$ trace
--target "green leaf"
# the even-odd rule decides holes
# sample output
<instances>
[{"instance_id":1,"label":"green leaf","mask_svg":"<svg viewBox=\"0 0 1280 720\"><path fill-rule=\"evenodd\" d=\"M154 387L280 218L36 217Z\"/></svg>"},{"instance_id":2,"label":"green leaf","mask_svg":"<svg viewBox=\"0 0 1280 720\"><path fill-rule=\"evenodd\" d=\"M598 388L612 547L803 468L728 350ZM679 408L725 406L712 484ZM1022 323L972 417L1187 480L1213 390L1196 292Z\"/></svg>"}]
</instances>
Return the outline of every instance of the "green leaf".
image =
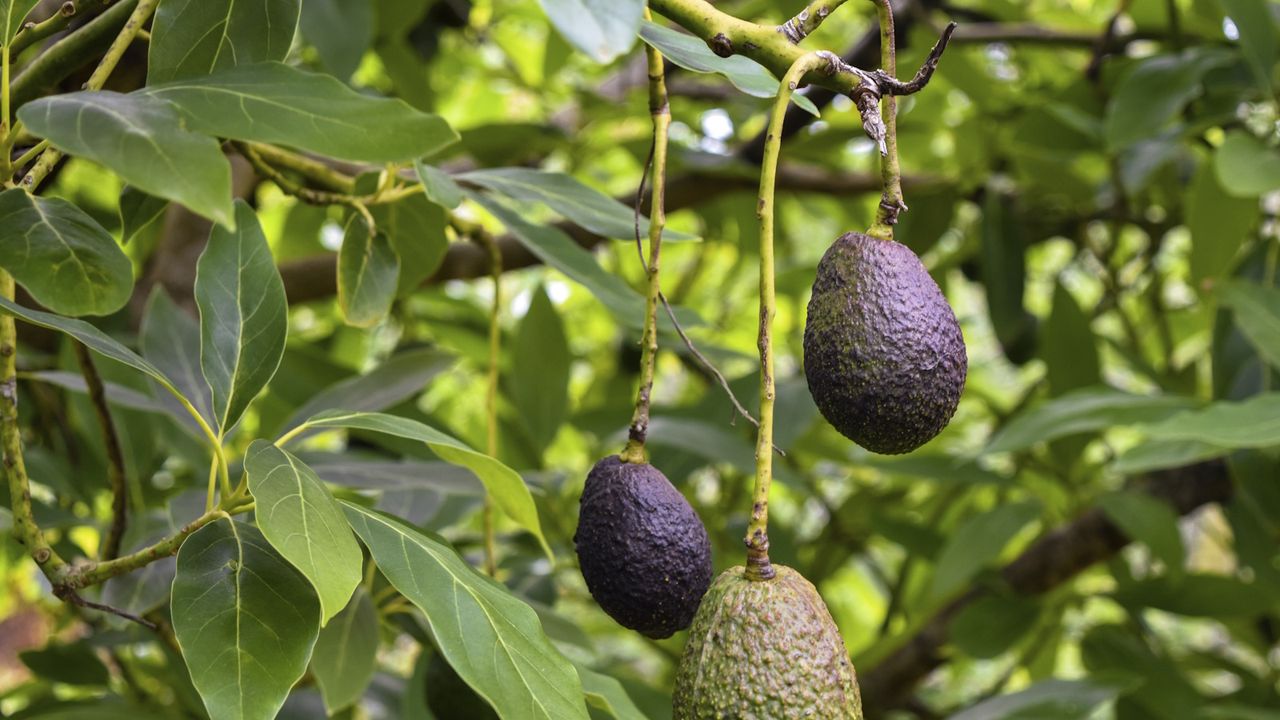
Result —
<instances>
[{"instance_id":1,"label":"green leaf","mask_svg":"<svg viewBox=\"0 0 1280 720\"><path fill-rule=\"evenodd\" d=\"M0 0L0 46L6 45L17 35L21 28L24 20L34 6L38 4L40 0Z\"/></svg>"},{"instance_id":2,"label":"green leaf","mask_svg":"<svg viewBox=\"0 0 1280 720\"><path fill-rule=\"evenodd\" d=\"M162 286L156 285L144 311L140 334L140 343L143 356L164 374L208 423L216 424L216 416L213 410L210 388L202 373L200 363L200 329L197 320L174 303Z\"/></svg>"},{"instance_id":3,"label":"green leaf","mask_svg":"<svg viewBox=\"0 0 1280 720\"><path fill-rule=\"evenodd\" d=\"M150 396L126 386L104 381L103 385L105 397L112 406L152 413L163 413L168 410ZM24 371L20 377L50 384L76 393L88 394L88 387L82 375L74 372L47 370L47 371Z\"/></svg>"},{"instance_id":4,"label":"green leaf","mask_svg":"<svg viewBox=\"0 0 1280 720\"><path fill-rule=\"evenodd\" d=\"M266 539L279 553L310 580L320 600L322 626L345 607L361 579L363 556L336 502L314 471L289 453L264 440L255 440L246 454L244 465L250 491L256 500L255 520Z\"/></svg>"},{"instance_id":5,"label":"green leaf","mask_svg":"<svg viewBox=\"0 0 1280 720\"><path fill-rule=\"evenodd\" d=\"M433 377L456 365L456 357L436 349L429 348L404 351L392 356L365 374L347 378L325 388L296 410L285 425L284 430L291 430L323 410L341 409L345 411L381 411L414 397L423 391Z\"/></svg>"},{"instance_id":6,"label":"green leaf","mask_svg":"<svg viewBox=\"0 0 1280 720\"><path fill-rule=\"evenodd\" d=\"M1090 321L1060 279L1055 285L1051 312L1039 339L1040 353L1047 366L1046 374L1052 396L1057 396L1073 390L1101 383L1101 374L1096 341L1090 326Z\"/></svg>"},{"instance_id":7,"label":"green leaf","mask_svg":"<svg viewBox=\"0 0 1280 720\"><path fill-rule=\"evenodd\" d=\"M1186 226L1191 235L1190 268L1193 282L1198 285L1206 279L1225 276L1231 268L1233 261L1259 216L1259 204L1256 198L1238 198L1230 196L1220 183L1210 161L1200 163L1183 199Z\"/></svg>"},{"instance_id":8,"label":"green leaf","mask_svg":"<svg viewBox=\"0 0 1280 720\"><path fill-rule=\"evenodd\" d=\"M205 76L213 72L270 60L283 60L288 54L298 23L301 0L162 0L155 14L148 58L148 84L153 85L180 79Z\"/></svg>"},{"instance_id":9,"label":"green leaf","mask_svg":"<svg viewBox=\"0 0 1280 720\"><path fill-rule=\"evenodd\" d=\"M569 375L572 363L563 321L543 288L539 287L533 293L528 312L519 324L510 351L512 361L510 393L522 423L539 449L544 451L554 439L568 412Z\"/></svg>"},{"instance_id":10,"label":"green leaf","mask_svg":"<svg viewBox=\"0 0 1280 720\"><path fill-rule=\"evenodd\" d=\"M40 304L61 315L107 315L119 309L129 300L133 284L132 265L112 236L87 214L66 200L34 196L18 187L0 193L0 263Z\"/></svg>"},{"instance_id":11,"label":"green leaf","mask_svg":"<svg viewBox=\"0 0 1280 720\"><path fill-rule=\"evenodd\" d=\"M619 720L647 720L646 716L639 709L618 680L606 675L591 670L580 664L575 664L588 704Z\"/></svg>"},{"instance_id":12,"label":"green leaf","mask_svg":"<svg viewBox=\"0 0 1280 720\"><path fill-rule=\"evenodd\" d=\"M415 162L415 170L424 188L426 196L433 202L448 210L456 208L463 201L463 191L449 174L438 168L421 162Z\"/></svg>"},{"instance_id":13,"label":"green leaf","mask_svg":"<svg viewBox=\"0 0 1280 720\"><path fill-rule=\"evenodd\" d=\"M424 281L438 269L448 249L449 241L445 233L446 215L442 207L429 200L423 195L413 195L393 203L376 205L370 209L375 219L378 231L386 235L399 259L400 268L397 292L399 296L406 296L418 290Z\"/></svg>"},{"instance_id":14,"label":"green leaf","mask_svg":"<svg viewBox=\"0 0 1280 720\"><path fill-rule=\"evenodd\" d=\"M1194 399L1175 396L1152 396L1134 395L1103 387L1081 389L1035 406L1019 414L997 433L983 452L992 453L1019 450L1060 437L1103 430L1115 426L1157 421L1178 411L1196 406Z\"/></svg>"},{"instance_id":15,"label":"green leaf","mask_svg":"<svg viewBox=\"0 0 1280 720\"><path fill-rule=\"evenodd\" d=\"M64 644L51 643L40 649L20 651L17 655L25 666L43 681L74 685L95 685L106 686L110 681L110 673L89 644L83 641Z\"/></svg>"},{"instance_id":16,"label":"green leaf","mask_svg":"<svg viewBox=\"0 0 1280 720\"><path fill-rule=\"evenodd\" d=\"M635 210L563 173L524 168L497 168L473 171L458 176L459 180L485 188L515 200L542 203L579 226L597 235L633 241L635 234ZM664 229L663 239L667 241L692 240L693 236ZM649 220L641 215L640 230L642 237L648 237Z\"/></svg>"},{"instance_id":17,"label":"green leaf","mask_svg":"<svg viewBox=\"0 0 1280 720\"><path fill-rule=\"evenodd\" d=\"M1269 393L1256 396L1243 402L1216 402L1198 410L1184 412L1162 422L1144 425L1140 429L1151 438L1161 440L1200 441L1226 448L1248 448L1280 445L1280 393Z\"/></svg>"},{"instance_id":18,"label":"green leaf","mask_svg":"<svg viewBox=\"0 0 1280 720\"><path fill-rule=\"evenodd\" d=\"M306 0L302 7L300 27L302 34L317 50L322 64L327 71L341 79L348 79L357 69L373 38L374 3L364 0Z\"/></svg>"},{"instance_id":19,"label":"green leaf","mask_svg":"<svg viewBox=\"0 0 1280 720\"><path fill-rule=\"evenodd\" d=\"M997 558L1006 545L1025 527L1038 517L1040 508L1033 502L1021 502L998 506L991 510L967 519L952 533L937 559L930 594L937 599L947 597L964 586L986 565Z\"/></svg>"},{"instance_id":20,"label":"green leaf","mask_svg":"<svg viewBox=\"0 0 1280 720\"><path fill-rule=\"evenodd\" d=\"M1229 454L1229 450L1207 443L1196 441L1184 441L1146 440L1131 448L1109 465L1113 472L1124 475L1129 475L1161 469L1180 467Z\"/></svg>"},{"instance_id":21,"label":"green leaf","mask_svg":"<svg viewBox=\"0 0 1280 720\"><path fill-rule=\"evenodd\" d=\"M119 212L121 223L121 242L126 245L162 216L169 203L163 199L151 195L131 186L126 186L121 192L119 203Z\"/></svg>"},{"instance_id":22,"label":"green leaf","mask_svg":"<svg viewBox=\"0 0 1280 720\"><path fill-rule=\"evenodd\" d=\"M1225 282L1219 286L1219 297L1222 304L1234 310L1236 326L1257 349L1261 357L1274 367L1280 369L1280 289L1260 285L1239 280Z\"/></svg>"},{"instance_id":23,"label":"green leaf","mask_svg":"<svg viewBox=\"0 0 1280 720\"><path fill-rule=\"evenodd\" d=\"M982 659L995 658L1011 648L1034 627L1040 615L1040 605L1033 600L1021 597L1002 595L989 595L980 598L964 607L956 616L951 625L950 639L964 652L971 657Z\"/></svg>"},{"instance_id":24,"label":"green leaf","mask_svg":"<svg viewBox=\"0 0 1280 720\"><path fill-rule=\"evenodd\" d=\"M213 407L220 431L225 434L233 427L249 404L271 379L280 363L287 334L287 307L283 285L255 212L244 201L236 201L236 231L215 227L198 262L194 294L200 312L201 334L201 368L212 392Z\"/></svg>"},{"instance_id":25,"label":"green leaf","mask_svg":"<svg viewBox=\"0 0 1280 720\"><path fill-rule=\"evenodd\" d=\"M1280 152L1266 145L1252 135L1242 130L1231 130L1215 154L1215 169L1220 186L1232 196L1254 198L1280 188Z\"/></svg>"},{"instance_id":26,"label":"green leaf","mask_svg":"<svg viewBox=\"0 0 1280 720\"><path fill-rule=\"evenodd\" d=\"M269 720L275 717L295 682L304 675L319 629L320 607L308 580L275 552L255 527L223 517L205 526L186 539L179 550L171 604L173 629L194 684L212 717L230 720Z\"/></svg>"},{"instance_id":27,"label":"green leaf","mask_svg":"<svg viewBox=\"0 0 1280 720\"><path fill-rule=\"evenodd\" d=\"M432 154L457 141L459 137L440 116L422 113L400 100L374 97L354 91L330 75L311 73L273 62L242 67L216 74L149 87L142 92L174 102L191 130L225 138L279 144L336 158L360 162L380 163L406 161Z\"/></svg>"},{"instance_id":28,"label":"green leaf","mask_svg":"<svg viewBox=\"0 0 1280 720\"><path fill-rule=\"evenodd\" d=\"M1201 80L1208 71L1229 63L1232 58L1230 53L1218 48L1199 48L1177 55L1158 55L1138 61L1119 82L1112 94L1105 121L1105 132L1109 148L1119 149L1138 141L1155 135L1178 114L1187 103L1202 93Z\"/></svg>"},{"instance_id":29,"label":"green leaf","mask_svg":"<svg viewBox=\"0 0 1280 720\"><path fill-rule=\"evenodd\" d=\"M947 720L1085 720L1094 716L1094 711L1100 706L1112 700L1120 693L1121 689L1082 680L1078 681L1058 680L1044 680L1020 692L988 699L952 716Z\"/></svg>"},{"instance_id":30,"label":"green leaf","mask_svg":"<svg viewBox=\"0 0 1280 720\"><path fill-rule=\"evenodd\" d=\"M1115 599L1122 604L1132 607L1154 608L1177 614L1195 617L1246 618L1273 612L1280 600L1276 590L1260 583L1248 583L1229 576L1205 574L1188 574L1181 578L1159 577L1128 584L1115 593Z\"/></svg>"},{"instance_id":31,"label":"green leaf","mask_svg":"<svg viewBox=\"0 0 1280 720\"><path fill-rule=\"evenodd\" d=\"M342 502L350 522L391 584L424 612L437 647L454 670L504 718L567 720L588 718L579 677L572 664L558 652L544 634L534 611L502 586L477 572L440 538L419 531L395 519L350 503Z\"/></svg>"},{"instance_id":32,"label":"green leaf","mask_svg":"<svg viewBox=\"0 0 1280 720\"><path fill-rule=\"evenodd\" d=\"M322 694L325 706L330 715L357 702L363 695L374 675L379 638L378 615L368 591L362 587L357 589L347 606L319 633L310 666Z\"/></svg>"},{"instance_id":33,"label":"green leaf","mask_svg":"<svg viewBox=\"0 0 1280 720\"><path fill-rule=\"evenodd\" d=\"M365 413L335 410L323 412L306 422L309 427L356 429L382 433L423 442L437 455L447 462L465 467L472 471L485 486L498 508L521 527L533 534L540 542L549 558L553 556L542 531L532 496L526 484L519 474L498 460L472 449L461 442L429 426L410 419L379 413Z\"/></svg>"},{"instance_id":34,"label":"green leaf","mask_svg":"<svg viewBox=\"0 0 1280 720\"><path fill-rule=\"evenodd\" d=\"M779 80L761 65L741 55L734 55L724 59L712 52L705 42L693 36L646 20L641 23L640 36L644 42L661 51L664 57L684 69L700 73L714 73L722 75L741 91L754 97L771 98L777 95ZM793 94L791 101L816 117L820 114L818 109L805 95Z\"/></svg>"},{"instance_id":35,"label":"green leaf","mask_svg":"<svg viewBox=\"0 0 1280 720\"><path fill-rule=\"evenodd\" d=\"M1242 51L1261 89L1269 93L1273 85L1273 75L1280 50L1280 41L1277 37L1276 20L1270 3L1253 0L1222 0L1223 8L1236 26Z\"/></svg>"},{"instance_id":36,"label":"green leaf","mask_svg":"<svg viewBox=\"0 0 1280 720\"><path fill-rule=\"evenodd\" d=\"M1184 573L1185 551L1178 525L1178 516L1170 506L1144 493L1132 491L1119 491L1099 497L1098 503L1109 519L1131 538L1146 545L1154 556L1163 562L1170 578L1180 578Z\"/></svg>"},{"instance_id":37,"label":"green leaf","mask_svg":"<svg viewBox=\"0 0 1280 720\"><path fill-rule=\"evenodd\" d=\"M1025 300L1027 280L1026 242L1024 238L1028 230L1018 212L1017 198L1009 192L990 186L986 190L983 205L980 260L987 299L987 310L1001 350L1010 361L1019 364L1030 360L1035 349L1036 319L1026 308Z\"/></svg>"},{"instance_id":38,"label":"green leaf","mask_svg":"<svg viewBox=\"0 0 1280 720\"><path fill-rule=\"evenodd\" d=\"M116 173L126 182L152 195L177 202L198 214L229 227L233 226L232 194L230 165L215 139L186 129L171 103L143 94L123 94L106 91L93 91L52 96L27 103L18 112L19 119L34 133L45 138L61 151L98 162Z\"/></svg>"},{"instance_id":39,"label":"green leaf","mask_svg":"<svg viewBox=\"0 0 1280 720\"><path fill-rule=\"evenodd\" d=\"M358 214L353 214L347 222L338 260L338 301L347 323L359 327L371 327L385 319L396 296L400 269L399 260L386 235L380 232L372 233Z\"/></svg>"},{"instance_id":40,"label":"green leaf","mask_svg":"<svg viewBox=\"0 0 1280 720\"><path fill-rule=\"evenodd\" d=\"M599 63L608 63L631 49L640 26L644 5L643 0L540 0L540 3L555 27L566 40Z\"/></svg>"}]
</instances>

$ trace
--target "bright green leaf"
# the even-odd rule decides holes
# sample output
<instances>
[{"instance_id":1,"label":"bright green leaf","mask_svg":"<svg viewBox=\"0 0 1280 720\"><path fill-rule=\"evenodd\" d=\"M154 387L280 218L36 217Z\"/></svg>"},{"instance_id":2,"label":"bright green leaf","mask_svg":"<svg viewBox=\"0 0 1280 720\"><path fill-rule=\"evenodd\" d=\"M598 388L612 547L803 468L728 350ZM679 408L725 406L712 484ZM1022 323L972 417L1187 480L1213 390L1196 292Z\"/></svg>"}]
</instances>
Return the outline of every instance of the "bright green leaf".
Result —
<instances>
[{"instance_id":1,"label":"bright green leaf","mask_svg":"<svg viewBox=\"0 0 1280 720\"><path fill-rule=\"evenodd\" d=\"M1248 448L1280 445L1280 393L1266 393L1242 402L1218 401L1199 410L1187 411L1161 422L1146 425L1140 428L1152 439L1195 441L1205 442L1227 448Z\"/></svg>"},{"instance_id":2,"label":"bright green leaf","mask_svg":"<svg viewBox=\"0 0 1280 720\"><path fill-rule=\"evenodd\" d=\"M131 186L126 186L121 192L119 203L119 211L121 222L121 242L126 245L161 217L169 204L166 200L146 193Z\"/></svg>"},{"instance_id":3,"label":"bright green leaf","mask_svg":"<svg viewBox=\"0 0 1280 720\"><path fill-rule=\"evenodd\" d=\"M1094 711L1101 705L1110 701L1120 693L1120 689L1083 680L1078 681L1058 680L1044 680L1022 691L985 700L957 714L951 715L947 720L1086 720L1094 716Z\"/></svg>"},{"instance_id":4,"label":"bright green leaf","mask_svg":"<svg viewBox=\"0 0 1280 720\"><path fill-rule=\"evenodd\" d=\"M378 231L386 235L400 262L400 268L397 292L399 296L406 296L418 290L424 281L439 268L449 247L449 241L445 232L446 224L446 215L443 208L423 195L416 194L392 203L376 205L370 209L375 219Z\"/></svg>"},{"instance_id":5,"label":"bright green leaf","mask_svg":"<svg viewBox=\"0 0 1280 720\"><path fill-rule=\"evenodd\" d=\"M593 707L606 713L617 720L647 720L646 716L639 709L618 680L606 675L591 670L578 663L576 667L582 683L587 702Z\"/></svg>"},{"instance_id":6,"label":"bright green leaf","mask_svg":"<svg viewBox=\"0 0 1280 720\"><path fill-rule=\"evenodd\" d=\"M539 0L552 23L565 39L598 62L606 63L628 52L633 44L640 26L644 4L643 0Z\"/></svg>"},{"instance_id":7,"label":"bright green leaf","mask_svg":"<svg viewBox=\"0 0 1280 720\"><path fill-rule=\"evenodd\" d=\"M1238 198L1230 196L1220 183L1211 162L1202 162L1191 180L1184 197L1185 222L1191 237L1190 269L1193 281L1198 284L1208 278L1223 277L1231 268L1232 262L1259 217L1259 205L1256 198Z\"/></svg>"},{"instance_id":8,"label":"bright green leaf","mask_svg":"<svg viewBox=\"0 0 1280 720\"><path fill-rule=\"evenodd\" d=\"M323 410L340 409L344 411L381 411L414 397L423 391L432 378L456 365L456 357L433 348L403 351L389 358L365 374L346 378L317 392L301 407L297 409L285 424L284 430L291 430Z\"/></svg>"},{"instance_id":9,"label":"bright green leaf","mask_svg":"<svg viewBox=\"0 0 1280 720\"><path fill-rule=\"evenodd\" d=\"M520 475L496 459L472 449L461 442L429 426L410 419L379 413L365 413L334 410L321 413L305 423L310 427L355 429L382 433L423 442L436 454L447 462L468 468L481 480L499 509L519 525L537 537L548 557L553 556L543 534L531 493Z\"/></svg>"},{"instance_id":10,"label":"bright green leaf","mask_svg":"<svg viewBox=\"0 0 1280 720\"><path fill-rule=\"evenodd\" d=\"M229 720L269 720L275 717L294 684L303 676L319 631L320 605L307 579L278 555L255 527L225 518L210 523L187 538L178 553L171 608L173 628L193 682L212 717Z\"/></svg>"},{"instance_id":11,"label":"bright green leaf","mask_svg":"<svg viewBox=\"0 0 1280 720\"><path fill-rule=\"evenodd\" d=\"M1229 450L1205 442L1180 440L1175 441L1155 440L1146 440L1123 453L1109 466L1112 471L1124 475L1129 475L1161 469L1180 467L1229 454Z\"/></svg>"},{"instance_id":12,"label":"bright green leaf","mask_svg":"<svg viewBox=\"0 0 1280 720\"><path fill-rule=\"evenodd\" d=\"M420 162L415 162L415 170L424 188L426 196L433 202L448 210L456 208L463 201L463 192L450 175L439 168Z\"/></svg>"},{"instance_id":13,"label":"bright green leaf","mask_svg":"<svg viewBox=\"0 0 1280 720\"><path fill-rule=\"evenodd\" d=\"M275 62L242 67L204 77L180 80L147 88L142 92L174 102L190 129L222 138L280 144L345 160L379 163L405 161L427 156L459 140L457 135L441 117L420 112L399 99L381 98L357 92L331 76L307 72Z\"/></svg>"},{"instance_id":14,"label":"bright green leaf","mask_svg":"<svg viewBox=\"0 0 1280 720\"><path fill-rule=\"evenodd\" d=\"M1220 285L1219 296L1222 304L1232 309L1235 314L1236 325L1256 348L1261 356L1274 367L1280 368L1280 289L1242 281L1231 281Z\"/></svg>"},{"instance_id":15,"label":"bright green leaf","mask_svg":"<svg viewBox=\"0 0 1280 720\"><path fill-rule=\"evenodd\" d=\"M255 520L263 535L280 554L307 577L315 589L321 604L321 624L325 625L346 606L361 578L363 556L336 502L313 470L289 453L264 440L255 440L246 454L244 465L250 491L256 500Z\"/></svg>"},{"instance_id":16,"label":"bright green leaf","mask_svg":"<svg viewBox=\"0 0 1280 720\"><path fill-rule=\"evenodd\" d=\"M518 326L510 351L511 360L510 393L522 423L539 449L545 450L554 439L568 412L569 375L572 361L563 321L543 288L539 287L533 294L527 313Z\"/></svg>"},{"instance_id":17,"label":"bright green leaf","mask_svg":"<svg viewBox=\"0 0 1280 720\"><path fill-rule=\"evenodd\" d=\"M230 165L215 139L186 129L172 105L155 97L136 93L127 95L108 91L95 91L58 95L29 102L19 110L18 117L34 133L49 140L57 148L69 154L90 159L117 173L124 181L152 195L178 202L194 212L229 227L233 226L232 194Z\"/></svg>"},{"instance_id":18,"label":"bright green leaf","mask_svg":"<svg viewBox=\"0 0 1280 720\"><path fill-rule=\"evenodd\" d=\"M386 235L380 232L371 233L358 214L353 214L347 222L338 260L338 301L347 323L359 327L371 327L385 319L396 296L400 267L399 259Z\"/></svg>"},{"instance_id":19,"label":"bright green leaf","mask_svg":"<svg viewBox=\"0 0 1280 720\"><path fill-rule=\"evenodd\" d=\"M319 634L311 661L311 670L321 691L325 705L330 714L352 705L360 699L372 679L375 670L379 636L378 616L369 593L363 588L358 588L348 604Z\"/></svg>"},{"instance_id":20,"label":"bright green leaf","mask_svg":"<svg viewBox=\"0 0 1280 720\"><path fill-rule=\"evenodd\" d=\"M967 519L953 532L936 560L931 592L934 598L947 597L963 587L986 565L997 558L1006 545L1025 527L1039 516L1039 508L1034 502L1020 502L1003 505Z\"/></svg>"},{"instance_id":21,"label":"bright green leaf","mask_svg":"<svg viewBox=\"0 0 1280 720\"><path fill-rule=\"evenodd\" d=\"M1067 288L1059 281L1055 285L1051 312L1039 339L1040 353L1047 366L1047 377L1051 393L1056 397L1069 391L1097 384L1102 380L1096 342L1087 317Z\"/></svg>"},{"instance_id":22,"label":"bright green leaf","mask_svg":"<svg viewBox=\"0 0 1280 720\"><path fill-rule=\"evenodd\" d=\"M271 379L280 363L287 333L287 307L283 284L254 211L244 201L236 201L236 231L215 227L198 262L194 293L201 320L201 369L212 391L213 408L221 430L224 434L236 423L249 404Z\"/></svg>"},{"instance_id":23,"label":"bright green leaf","mask_svg":"<svg viewBox=\"0 0 1280 720\"><path fill-rule=\"evenodd\" d=\"M0 0L0 46L6 45L21 29L23 21L34 6L38 4L40 0Z\"/></svg>"},{"instance_id":24,"label":"bright green leaf","mask_svg":"<svg viewBox=\"0 0 1280 720\"><path fill-rule=\"evenodd\" d=\"M1202 93L1201 81L1205 73L1230 62L1231 54L1218 48L1198 48L1179 55L1158 55L1138 61L1120 81L1112 93L1105 122L1105 131L1109 147L1118 149L1156 134L1177 115L1186 104Z\"/></svg>"},{"instance_id":25,"label":"bright green leaf","mask_svg":"<svg viewBox=\"0 0 1280 720\"><path fill-rule=\"evenodd\" d=\"M283 60L288 54L298 23L301 0L163 0L155 13L149 50L148 83L152 85L180 79L205 76L215 71L271 60Z\"/></svg>"},{"instance_id":26,"label":"bright green leaf","mask_svg":"<svg viewBox=\"0 0 1280 720\"><path fill-rule=\"evenodd\" d=\"M1040 605L1033 599L1004 595L986 595L968 604L956 615L951 625L950 637L960 650L972 657L982 659L995 658L1011 648L1025 635L1033 629L1040 615Z\"/></svg>"},{"instance_id":27,"label":"bright green leaf","mask_svg":"<svg viewBox=\"0 0 1280 720\"><path fill-rule=\"evenodd\" d=\"M343 501L349 521L390 583L424 612L437 647L460 676L504 717L534 720L587 720L581 682L574 667L547 639L533 610L502 586L477 572L442 540L385 515Z\"/></svg>"},{"instance_id":28,"label":"bright green leaf","mask_svg":"<svg viewBox=\"0 0 1280 720\"><path fill-rule=\"evenodd\" d=\"M1250 583L1228 576L1197 573L1178 578L1158 577L1128 584L1115 593L1115 599L1122 604L1133 607L1148 607L1191 617L1248 618L1274 611L1280 601L1278 591L1261 583Z\"/></svg>"},{"instance_id":29,"label":"bright green leaf","mask_svg":"<svg viewBox=\"0 0 1280 720\"><path fill-rule=\"evenodd\" d=\"M1225 139L1215 154L1214 163L1219 183L1230 195L1237 197L1254 198L1280 188L1280 151L1266 145L1252 135L1242 130L1233 130L1228 132Z\"/></svg>"},{"instance_id":30,"label":"bright green leaf","mask_svg":"<svg viewBox=\"0 0 1280 720\"><path fill-rule=\"evenodd\" d=\"M1173 396L1152 396L1134 395L1103 387L1095 387L1078 390L1033 407L1015 416L990 442L984 452L991 453L1018 450L1043 442L1080 433L1095 432L1115 426L1160 420L1175 412L1196 406L1193 399Z\"/></svg>"},{"instance_id":31,"label":"bright green leaf","mask_svg":"<svg viewBox=\"0 0 1280 720\"><path fill-rule=\"evenodd\" d=\"M133 267L113 237L88 215L67 200L34 196L18 187L0 193L0 263L40 304L61 315L107 315L119 309L129 300L133 285Z\"/></svg>"},{"instance_id":32,"label":"bright green leaf","mask_svg":"<svg viewBox=\"0 0 1280 720\"><path fill-rule=\"evenodd\" d=\"M1146 545L1154 556L1162 560L1171 579L1181 577L1184 569L1185 552L1178 526L1178 516L1170 506L1144 493L1132 491L1120 491L1099 497L1098 503L1110 520L1123 530L1129 537Z\"/></svg>"}]
</instances>

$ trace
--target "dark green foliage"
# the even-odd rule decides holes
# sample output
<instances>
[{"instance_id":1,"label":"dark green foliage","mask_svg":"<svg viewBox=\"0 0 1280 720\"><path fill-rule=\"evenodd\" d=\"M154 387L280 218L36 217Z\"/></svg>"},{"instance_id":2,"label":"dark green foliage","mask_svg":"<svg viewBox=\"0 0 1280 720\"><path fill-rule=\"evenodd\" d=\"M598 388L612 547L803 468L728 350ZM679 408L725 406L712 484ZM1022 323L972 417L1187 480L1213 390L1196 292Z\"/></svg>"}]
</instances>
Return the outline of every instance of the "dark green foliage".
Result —
<instances>
[{"instance_id":1,"label":"dark green foliage","mask_svg":"<svg viewBox=\"0 0 1280 720\"><path fill-rule=\"evenodd\" d=\"M612 455L598 462L589 474L581 497L579 521L574 540L583 576L593 596L603 609L620 624L653 638L664 638L689 626L711 579L712 568L709 536L699 516L662 473L649 464L632 464Z\"/></svg>"},{"instance_id":2,"label":"dark green foliage","mask_svg":"<svg viewBox=\"0 0 1280 720\"><path fill-rule=\"evenodd\" d=\"M427 662L424 684L427 704L433 715L440 720L497 720L499 716L495 712L457 673L438 653L433 653Z\"/></svg>"},{"instance_id":3,"label":"dark green foliage","mask_svg":"<svg viewBox=\"0 0 1280 720\"><path fill-rule=\"evenodd\" d=\"M938 287L913 252L899 243L876 239L860 233L847 233L836 240L819 263L804 336L804 365L810 391L820 411L837 430L866 449L885 454L909 453L938 434L950 419L958 403L967 372L967 355L958 322Z\"/></svg>"},{"instance_id":4,"label":"dark green foliage","mask_svg":"<svg viewBox=\"0 0 1280 720\"><path fill-rule=\"evenodd\" d=\"M721 574L708 592L694 623L677 674L673 694L674 720L704 720L708 718L742 718L856 720L862 719L861 699L855 673L838 630L816 588L793 569L774 564L776 575L770 580L749 580L742 565L734 567Z\"/></svg>"}]
</instances>

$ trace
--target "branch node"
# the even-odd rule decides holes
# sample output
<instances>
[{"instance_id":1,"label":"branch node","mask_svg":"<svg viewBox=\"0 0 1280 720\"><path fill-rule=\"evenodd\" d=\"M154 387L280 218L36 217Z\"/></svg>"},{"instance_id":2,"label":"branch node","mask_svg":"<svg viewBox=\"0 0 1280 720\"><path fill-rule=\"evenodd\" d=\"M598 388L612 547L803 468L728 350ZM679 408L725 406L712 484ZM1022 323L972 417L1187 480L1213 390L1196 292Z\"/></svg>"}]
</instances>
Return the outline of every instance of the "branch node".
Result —
<instances>
[{"instance_id":1,"label":"branch node","mask_svg":"<svg viewBox=\"0 0 1280 720\"><path fill-rule=\"evenodd\" d=\"M708 45L713 52L718 56L724 58L731 57L734 53L733 45L729 38L723 33L718 33L708 41Z\"/></svg>"}]
</instances>

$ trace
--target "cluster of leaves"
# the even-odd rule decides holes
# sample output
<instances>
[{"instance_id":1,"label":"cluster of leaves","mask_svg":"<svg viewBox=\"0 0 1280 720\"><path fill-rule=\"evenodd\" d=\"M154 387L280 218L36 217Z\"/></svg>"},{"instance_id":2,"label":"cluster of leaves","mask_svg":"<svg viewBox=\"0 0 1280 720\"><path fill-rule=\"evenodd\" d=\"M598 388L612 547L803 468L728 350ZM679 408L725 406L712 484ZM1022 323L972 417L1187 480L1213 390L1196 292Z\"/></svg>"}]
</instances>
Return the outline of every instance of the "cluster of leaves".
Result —
<instances>
[{"instance_id":1,"label":"cluster of leaves","mask_svg":"<svg viewBox=\"0 0 1280 720\"><path fill-rule=\"evenodd\" d=\"M409 0L160 0L144 57L126 58L110 89L14 100L24 133L72 157L38 194L17 186L0 193L0 263L28 296L0 307L25 323L19 345L21 422L37 522L70 568L64 582L91 576L109 526L108 451L67 342L95 350L122 448L130 514L121 554L138 566L80 594L160 624L160 632L48 599L26 548L6 537L1 552L12 615L43 597L54 625L46 646L22 654L31 679L0 690L0 710L26 717L431 717L425 701L428 661L437 655L504 718L665 717L680 639L646 644L595 610L572 563L573 516L585 469L625 440L642 315L642 272L629 246L589 247L635 235L632 210L605 194L633 192L649 146L643 85L630 70L643 40L670 59L673 91L672 226L664 256L676 310L749 407L756 387L753 139L776 81L750 60L715 56L702 40L642 19L641 2ZM924 257L959 314L973 360L958 417L937 441L901 460L867 457L822 424L797 372L801 319L814 264L832 237L869 224L879 194L852 195L877 165L852 104L795 97L823 122L787 140L780 182L778 477L770 553L819 585L853 653L874 716L884 716L933 666L902 682L899 650L941 622L946 660L913 707L960 718L1087 717L1105 704L1116 718L1252 718L1274 713L1280 448L1280 291L1277 287L1277 21L1273 5L1235 0L1140 0L1081 13L1076 2L978 0L956 8L920 1L899 16L907 68L933 41L923 14L993 31L995 42L966 42L963 27L928 90L903 103L899 126L909 206L897 236ZM653 461L692 499L713 536L718 568L739 562L753 452L749 432L666 329L650 443ZM1094 507L1136 544L1078 577L1046 558L1035 591L1016 588L995 569ZM506 275L499 451L481 454L488 312L484 285L433 281L488 275L463 239L499 235L505 258L545 267ZM1232 500L1189 521L1141 489L1186 466L1230 475ZM812 36L814 46L835 47L874 26L871 9L850 5ZM498 508L500 583L478 573L482 495ZM0 0L0 45L14 43L35 0ZM773 25L802 8L741 0L717 7ZM15 56L16 82L93 23ZM240 170L226 150L251 160L263 182L237 201ZM135 2L123 1L97 18L122 21ZM177 537L177 558L142 556ZM191 216L213 224L192 237Z\"/></svg>"}]
</instances>

